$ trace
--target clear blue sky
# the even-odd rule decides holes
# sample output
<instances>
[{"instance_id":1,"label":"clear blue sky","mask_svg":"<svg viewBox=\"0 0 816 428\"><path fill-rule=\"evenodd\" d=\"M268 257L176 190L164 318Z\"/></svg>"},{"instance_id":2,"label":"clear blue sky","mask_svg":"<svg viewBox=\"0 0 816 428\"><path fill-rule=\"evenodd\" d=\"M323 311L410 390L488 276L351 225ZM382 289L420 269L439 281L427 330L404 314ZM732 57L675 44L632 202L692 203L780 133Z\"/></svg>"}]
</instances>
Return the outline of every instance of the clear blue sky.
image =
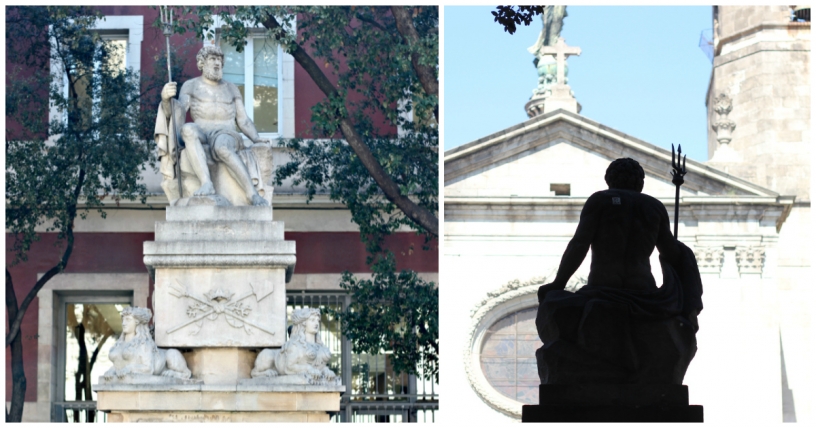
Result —
<instances>
[{"instance_id":1,"label":"clear blue sky","mask_svg":"<svg viewBox=\"0 0 816 428\"><path fill-rule=\"evenodd\" d=\"M675 7L618 7L568 6L561 35L568 45L582 48L581 56L569 58L569 82L582 109L581 115L655 145L669 149L671 144L681 144L688 157L700 161L707 161L707 126L705 100L712 63L698 46L701 31L713 27L711 6ZM444 18L444 149L448 150L527 120L524 107L537 83L537 75L527 48L535 43L542 27L540 16L536 17L529 27L521 27L511 36L491 17L493 6L477 7L445 6Z\"/></svg>"}]
</instances>

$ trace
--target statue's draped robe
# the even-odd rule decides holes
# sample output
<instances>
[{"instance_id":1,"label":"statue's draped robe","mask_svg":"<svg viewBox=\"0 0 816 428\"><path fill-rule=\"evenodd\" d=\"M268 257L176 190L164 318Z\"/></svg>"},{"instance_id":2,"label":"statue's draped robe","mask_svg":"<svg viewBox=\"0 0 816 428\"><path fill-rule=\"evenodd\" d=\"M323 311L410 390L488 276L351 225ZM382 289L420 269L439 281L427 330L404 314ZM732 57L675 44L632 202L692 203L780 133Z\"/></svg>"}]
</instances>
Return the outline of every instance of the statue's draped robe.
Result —
<instances>
[{"instance_id":1,"label":"statue's draped robe","mask_svg":"<svg viewBox=\"0 0 816 428\"><path fill-rule=\"evenodd\" d=\"M157 112L156 123L154 129L154 137L160 159L160 172L166 181L176 179L175 164L175 152L179 146L176 136L173 131L173 122L175 121L179 134L184 123L185 113L177 102L173 116L168 118L160 102ZM215 152L211 150L212 144L219 135L226 134L230 135L235 142L234 148L242 161L246 166L253 184L257 190L263 187L261 168L253 151L243 146L243 137L237 131L226 129L212 131L207 134L207 141L202 142L209 164L220 160Z\"/></svg>"},{"instance_id":2,"label":"statue's draped robe","mask_svg":"<svg viewBox=\"0 0 816 428\"><path fill-rule=\"evenodd\" d=\"M702 284L695 257L691 249L679 242L681 257L674 267L660 257L664 280L663 286L652 291L638 291L592 285L585 286L574 293L558 290L549 292L540 304L536 323L539 335L544 344L536 353L542 384L600 383L647 383L680 384L687 368L696 351L696 316L702 309Z\"/></svg>"}]
</instances>

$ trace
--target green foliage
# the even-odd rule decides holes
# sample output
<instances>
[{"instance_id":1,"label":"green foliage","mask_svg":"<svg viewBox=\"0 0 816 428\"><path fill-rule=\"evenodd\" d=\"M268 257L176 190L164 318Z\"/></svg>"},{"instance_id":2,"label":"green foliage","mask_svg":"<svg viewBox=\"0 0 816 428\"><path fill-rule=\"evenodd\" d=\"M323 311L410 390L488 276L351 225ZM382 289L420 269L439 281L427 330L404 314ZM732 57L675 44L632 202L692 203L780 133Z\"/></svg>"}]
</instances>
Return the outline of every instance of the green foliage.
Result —
<instances>
[{"instance_id":1,"label":"green foliage","mask_svg":"<svg viewBox=\"0 0 816 428\"><path fill-rule=\"evenodd\" d=\"M372 264L373 275L370 280L357 279L349 272L344 273L341 286L352 294L352 304L344 312L331 311L340 317L343 329L347 337L354 342L355 352L376 353L383 349L392 351L390 358L395 372L415 373L438 382L438 289L433 282L422 281L415 272L406 270L396 273L396 265L393 254L380 257Z\"/></svg>"},{"instance_id":2,"label":"green foliage","mask_svg":"<svg viewBox=\"0 0 816 428\"><path fill-rule=\"evenodd\" d=\"M494 22L497 22L504 27L504 30L510 34L514 34L518 25L522 25L529 26L534 17L543 13L546 6L497 6L495 11L490 11L494 17Z\"/></svg>"},{"instance_id":3,"label":"green foliage","mask_svg":"<svg viewBox=\"0 0 816 428\"><path fill-rule=\"evenodd\" d=\"M6 30L10 63L6 100L7 119L20 125L6 127L6 227L14 236L15 263L25 259L32 243L38 239L36 227L57 233L59 243L70 234L77 214L84 218L91 209L97 209L104 218L103 201L118 203L122 199L146 199L146 187L138 182L139 174L154 163L152 143L139 139L139 77L131 70L120 70L114 59L118 54L113 44L102 39L92 29L94 22L104 17L89 7L66 6L62 7L16 7L7 9L10 18ZM50 74L47 67L49 61L56 73ZM49 101L51 110L57 114L48 119ZM85 206L78 210L80 202Z\"/></svg>"},{"instance_id":4,"label":"green foliage","mask_svg":"<svg viewBox=\"0 0 816 428\"><path fill-rule=\"evenodd\" d=\"M215 37L214 16L219 16L224 25L218 29L220 38L242 51L247 36L254 27L262 27L272 16L287 32L283 34L266 29L289 53L299 47L305 50L331 79L338 92L312 107L313 134L320 139L284 139L278 144L289 149L291 159L276 170L277 185L288 179L307 188L309 200L316 194L325 194L348 207L370 254L368 258L373 274L372 280L359 280L346 272L340 285L353 294L355 303L340 316L345 332L359 352L377 352L381 349L392 350L392 362L397 371L422 374L426 379L437 375L438 337L438 300L435 285L422 280L412 271L397 272L393 254L383 248L384 238L400 228L409 228L431 240L434 236L410 218L386 198L353 150L339 136L341 119L350 118L357 132L401 192L432 213L438 212L438 129L434 113L438 108L438 96L426 93L411 61L416 53L418 64L438 68L438 7L410 7L411 22L419 37L418 43L408 44L398 30L390 8L365 6L335 7L306 6L282 7L239 6L235 7L177 7L176 33L190 32Z\"/></svg>"}]
</instances>

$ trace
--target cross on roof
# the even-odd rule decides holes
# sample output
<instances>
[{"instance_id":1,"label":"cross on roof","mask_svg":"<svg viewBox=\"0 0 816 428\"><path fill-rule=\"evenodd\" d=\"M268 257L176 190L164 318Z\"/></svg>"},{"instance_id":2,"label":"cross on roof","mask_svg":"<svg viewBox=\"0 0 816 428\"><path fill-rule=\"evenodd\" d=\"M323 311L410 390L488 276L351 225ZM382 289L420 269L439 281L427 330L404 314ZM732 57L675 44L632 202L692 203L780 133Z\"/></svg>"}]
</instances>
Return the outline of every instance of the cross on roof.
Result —
<instances>
[{"instance_id":1,"label":"cross on roof","mask_svg":"<svg viewBox=\"0 0 816 428\"><path fill-rule=\"evenodd\" d=\"M567 46L563 38L559 37L555 45L556 46L542 46L539 51L540 54L548 54L556 56L557 68L557 83L564 84L565 80L565 61L568 56L576 55L580 55L581 51L580 47L573 47Z\"/></svg>"}]
</instances>

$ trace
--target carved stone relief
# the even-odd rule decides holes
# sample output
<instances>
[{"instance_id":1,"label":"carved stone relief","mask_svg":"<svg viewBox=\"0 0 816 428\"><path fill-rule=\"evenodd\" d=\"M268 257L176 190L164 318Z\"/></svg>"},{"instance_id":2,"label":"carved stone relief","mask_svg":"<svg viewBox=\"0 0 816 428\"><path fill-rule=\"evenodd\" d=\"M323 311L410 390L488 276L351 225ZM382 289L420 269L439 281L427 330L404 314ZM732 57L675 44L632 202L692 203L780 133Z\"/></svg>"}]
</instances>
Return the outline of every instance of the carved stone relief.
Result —
<instances>
[{"instance_id":1,"label":"carved stone relief","mask_svg":"<svg viewBox=\"0 0 816 428\"><path fill-rule=\"evenodd\" d=\"M724 248L721 246L714 246L710 247L695 247L694 252L700 273L703 274L720 274L722 269L724 258Z\"/></svg>"},{"instance_id":2,"label":"carved stone relief","mask_svg":"<svg viewBox=\"0 0 816 428\"><path fill-rule=\"evenodd\" d=\"M152 317L152 313L148 308L128 307L121 312L122 318L122 333L109 353L109 358L114 365L99 379L99 384L158 384L201 383L191 379L191 372L188 368L185 359L177 349L159 349L150 333L149 322Z\"/></svg>"},{"instance_id":3,"label":"carved stone relief","mask_svg":"<svg viewBox=\"0 0 816 428\"><path fill-rule=\"evenodd\" d=\"M732 133L736 126L734 122L727 117L732 109L732 101L730 97L724 93L720 93L714 100L714 110L717 114L717 119L712 123L712 127L717 135L717 139L720 144L729 144L732 138Z\"/></svg>"},{"instance_id":4,"label":"carved stone relief","mask_svg":"<svg viewBox=\"0 0 816 428\"><path fill-rule=\"evenodd\" d=\"M741 246L736 248L736 260L740 275L747 274L761 274L765 258L765 248L760 246Z\"/></svg>"},{"instance_id":5,"label":"carved stone relief","mask_svg":"<svg viewBox=\"0 0 816 428\"><path fill-rule=\"evenodd\" d=\"M299 385L340 385L340 379L327 365L331 358L330 350L323 344L319 334L320 322L320 310L313 308L302 308L294 311L291 316L292 328L289 340L279 349L265 349L258 354L251 375L253 379L252 383Z\"/></svg>"}]
</instances>

